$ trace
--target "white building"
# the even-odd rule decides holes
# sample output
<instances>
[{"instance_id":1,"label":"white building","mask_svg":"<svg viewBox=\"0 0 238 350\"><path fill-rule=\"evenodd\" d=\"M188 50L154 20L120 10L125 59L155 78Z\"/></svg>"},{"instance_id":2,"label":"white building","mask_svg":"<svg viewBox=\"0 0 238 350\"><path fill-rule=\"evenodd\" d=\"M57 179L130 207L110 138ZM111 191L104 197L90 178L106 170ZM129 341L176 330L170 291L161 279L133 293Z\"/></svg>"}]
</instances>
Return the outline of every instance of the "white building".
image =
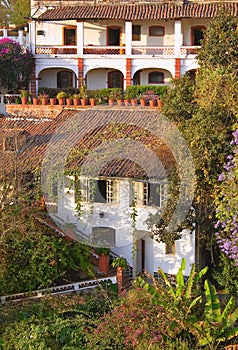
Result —
<instances>
[{"instance_id":1,"label":"white building","mask_svg":"<svg viewBox=\"0 0 238 350\"><path fill-rule=\"evenodd\" d=\"M116 2L98 1L35 1L31 0L30 38L30 47L36 58L35 75L35 81L32 81L32 91L37 92L39 87L58 87L62 88L77 87L83 83L87 83L87 89L98 89L106 87L121 87L125 90L127 86L135 84L143 85L152 84L167 85L172 77L177 77L198 68L196 55L203 33L211 19L219 14L221 6L225 6L226 12L236 16L238 12L238 1L226 2L222 1L223 5L216 1L151 1L147 2L127 1Z\"/></svg>"}]
</instances>

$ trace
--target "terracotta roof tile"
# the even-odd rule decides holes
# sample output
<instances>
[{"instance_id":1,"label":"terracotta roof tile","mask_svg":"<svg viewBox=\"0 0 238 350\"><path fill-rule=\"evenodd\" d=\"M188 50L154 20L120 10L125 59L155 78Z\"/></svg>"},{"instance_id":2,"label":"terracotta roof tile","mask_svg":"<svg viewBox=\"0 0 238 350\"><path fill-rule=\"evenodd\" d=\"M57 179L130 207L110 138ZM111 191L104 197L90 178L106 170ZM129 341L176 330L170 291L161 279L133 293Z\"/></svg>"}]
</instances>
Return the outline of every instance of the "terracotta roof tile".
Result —
<instances>
[{"instance_id":1,"label":"terracotta roof tile","mask_svg":"<svg viewBox=\"0 0 238 350\"><path fill-rule=\"evenodd\" d=\"M50 141L57 150L63 149L69 140L74 145L68 155L66 167L73 169L83 166L90 156L90 152L95 152L100 149L98 156L103 158L107 151L109 146L109 161L106 156L97 174L98 176L142 178L146 177L145 173L147 169L141 167L139 163L145 164L148 156L144 149L150 149L160 161L162 165L160 174L156 173L152 173L153 177L165 177L168 170L175 163L173 155L164 143L159 139L155 133L147 129L146 125L152 127L151 130L159 126L160 117L157 111L149 110L110 109L105 109L65 110L56 118L51 120L26 120L10 119L4 118L0 120L0 156L1 174L11 171L14 167L14 152L7 152L2 148L3 140L6 135L17 135L22 134L26 135L25 141L19 147L17 153L18 162L22 165L24 172L31 170L40 165ZM134 152L128 156L123 156L128 150L127 142L135 142ZM51 161L57 165L59 153L53 151ZM110 146L110 142L115 142L115 139L121 141L123 146L117 150L117 143ZM52 141L52 136L56 138ZM140 144L143 147L139 149Z\"/></svg>"},{"instance_id":2,"label":"terracotta roof tile","mask_svg":"<svg viewBox=\"0 0 238 350\"><path fill-rule=\"evenodd\" d=\"M111 20L117 19L130 21L141 20L155 20L162 19L171 20L183 18L212 18L217 16L222 8L223 10L233 16L238 16L238 2L212 2L210 3L196 3L174 4L164 3L166 4L156 3L142 4L138 3L134 4L116 4L92 5L70 6L64 6L46 10L46 11L37 18L40 20L45 20L49 21L54 20L63 20L67 19L84 20L104 19Z\"/></svg>"}]
</instances>

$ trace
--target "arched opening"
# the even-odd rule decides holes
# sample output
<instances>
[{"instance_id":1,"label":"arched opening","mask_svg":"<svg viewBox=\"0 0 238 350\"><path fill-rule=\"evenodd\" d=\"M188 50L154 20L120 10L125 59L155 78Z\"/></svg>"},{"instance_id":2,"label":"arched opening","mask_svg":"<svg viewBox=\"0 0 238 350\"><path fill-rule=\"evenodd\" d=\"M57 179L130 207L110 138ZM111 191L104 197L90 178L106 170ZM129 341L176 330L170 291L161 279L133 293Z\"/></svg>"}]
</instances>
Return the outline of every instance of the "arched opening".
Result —
<instances>
[{"instance_id":1,"label":"arched opening","mask_svg":"<svg viewBox=\"0 0 238 350\"><path fill-rule=\"evenodd\" d=\"M108 73L108 88L122 88L123 90L123 74L119 71L112 71Z\"/></svg>"},{"instance_id":2,"label":"arched opening","mask_svg":"<svg viewBox=\"0 0 238 350\"><path fill-rule=\"evenodd\" d=\"M115 247L115 229L108 227L93 227L92 230L92 241L93 245L97 246L108 247Z\"/></svg>"},{"instance_id":3,"label":"arched opening","mask_svg":"<svg viewBox=\"0 0 238 350\"><path fill-rule=\"evenodd\" d=\"M57 88L67 89L68 88L72 87L73 83L73 77L72 72L68 71L61 71L57 73Z\"/></svg>"}]
</instances>

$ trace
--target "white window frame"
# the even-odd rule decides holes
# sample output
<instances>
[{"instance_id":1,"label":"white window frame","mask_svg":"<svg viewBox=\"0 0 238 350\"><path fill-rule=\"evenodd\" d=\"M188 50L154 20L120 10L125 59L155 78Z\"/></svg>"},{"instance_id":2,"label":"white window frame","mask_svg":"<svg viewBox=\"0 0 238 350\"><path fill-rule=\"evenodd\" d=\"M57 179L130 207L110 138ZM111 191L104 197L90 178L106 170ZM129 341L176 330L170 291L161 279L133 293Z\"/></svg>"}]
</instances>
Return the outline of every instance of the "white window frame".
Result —
<instances>
[{"instance_id":1,"label":"white window frame","mask_svg":"<svg viewBox=\"0 0 238 350\"><path fill-rule=\"evenodd\" d=\"M135 202L134 203L134 205L138 207L143 206L147 206L151 207L155 206L160 208L164 206L166 200L167 194L167 183L163 182L153 182L137 181L133 181L132 184L131 199L131 203ZM155 203L150 203L149 193L150 185L152 185L155 184L157 189L159 189L159 205L153 204Z\"/></svg>"},{"instance_id":2,"label":"white window frame","mask_svg":"<svg viewBox=\"0 0 238 350\"><path fill-rule=\"evenodd\" d=\"M82 202L87 202L102 203L104 202L96 202L93 200L94 194L93 184L97 181L101 180L106 182L106 196L105 200L107 204L119 204L119 181L114 179L98 179L84 178L80 178L80 197ZM76 198L75 201L76 203Z\"/></svg>"}]
</instances>

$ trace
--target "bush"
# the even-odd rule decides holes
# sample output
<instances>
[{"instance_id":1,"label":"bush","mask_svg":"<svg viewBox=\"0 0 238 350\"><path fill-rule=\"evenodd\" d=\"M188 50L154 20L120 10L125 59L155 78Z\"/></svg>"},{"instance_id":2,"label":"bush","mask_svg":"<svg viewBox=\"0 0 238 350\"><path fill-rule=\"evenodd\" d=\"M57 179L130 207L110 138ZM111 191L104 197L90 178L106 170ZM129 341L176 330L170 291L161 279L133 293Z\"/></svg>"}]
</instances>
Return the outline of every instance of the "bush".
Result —
<instances>
[{"instance_id":1,"label":"bush","mask_svg":"<svg viewBox=\"0 0 238 350\"><path fill-rule=\"evenodd\" d=\"M166 94L168 90L168 86L164 86L148 85L134 85L132 86L128 86L126 90L126 95L128 99L136 98L142 94L148 92L146 91L151 90L157 95L161 98Z\"/></svg>"}]
</instances>

